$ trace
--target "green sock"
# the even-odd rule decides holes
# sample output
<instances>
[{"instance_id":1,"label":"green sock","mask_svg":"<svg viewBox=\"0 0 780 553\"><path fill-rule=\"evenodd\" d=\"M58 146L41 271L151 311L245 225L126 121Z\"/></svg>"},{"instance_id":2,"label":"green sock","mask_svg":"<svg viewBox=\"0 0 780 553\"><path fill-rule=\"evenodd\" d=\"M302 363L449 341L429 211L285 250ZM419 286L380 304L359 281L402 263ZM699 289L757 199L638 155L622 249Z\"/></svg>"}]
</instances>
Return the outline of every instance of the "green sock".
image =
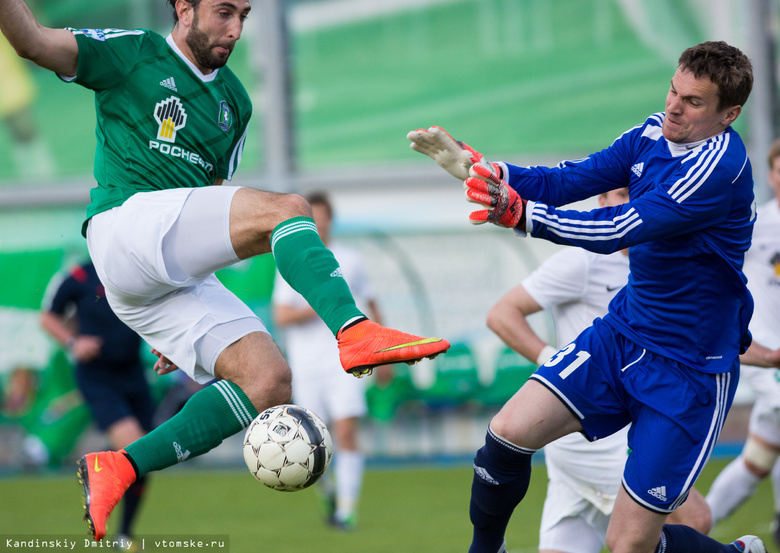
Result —
<instances>
[{"instance_id":1,"label":"green sock","mask_svg":"<svg viewBox=\"0 0 780 553\"><path fill-rule=\"evenodd\" d=\"M236 385L226 380L222 380L195 393L177 414L146 435L125 448L128 454L135 464L140 477L151 471L163 469L207 452L217 446L226 438L237 433L248 426L258 413L244 392Z\"/></svg>"},{"instance_id":2,"label":"green sock","mask_svg":"<svg viewBox=\"0 0 780 553\"><path fill-rule=\"evenodd\" d=\"M350 320L364 315L356 306L350 290L341 273L339 265L332 253L325 246L320 238L314 220L308 217L295 217L280 223L274 230L271 240L271 245L279 273L297 292L301 294L326 324L335 336L341 327Z\"/></svg>"}]
</instances>

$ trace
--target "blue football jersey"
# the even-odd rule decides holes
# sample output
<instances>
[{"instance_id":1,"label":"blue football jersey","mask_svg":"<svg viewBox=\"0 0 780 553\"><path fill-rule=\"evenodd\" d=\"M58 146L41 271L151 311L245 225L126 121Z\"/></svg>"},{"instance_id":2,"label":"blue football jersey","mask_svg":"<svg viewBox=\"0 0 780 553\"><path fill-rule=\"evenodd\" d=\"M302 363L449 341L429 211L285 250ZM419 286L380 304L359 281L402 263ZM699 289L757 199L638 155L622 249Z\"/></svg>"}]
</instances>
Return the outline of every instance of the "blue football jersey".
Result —
<instances>
[{"instance_id":1,"label":"blue football jersey","mask_svg":"<svg viewBox=\"0 0 780 553\"><path fill-rule=\"evenodd\" d=\"M506 182L528 201L528 231L532 236L605 254L629 247L630 273L628 285L611 301L605 321L642 347L707 373L727 372L739 354L751 343L747 328L754 307L742 269L745 254L750 245L755 213L752 172L746 149L738 133L731 128L697 144L680 145L669 142L662 136L663 113L658 113L618 137L609 147L582 160L566 161L553 168L507 166ZM555 208L620 187L629 187L630 201L626 204L584 212Z\"/></svg>"}]
</instances>

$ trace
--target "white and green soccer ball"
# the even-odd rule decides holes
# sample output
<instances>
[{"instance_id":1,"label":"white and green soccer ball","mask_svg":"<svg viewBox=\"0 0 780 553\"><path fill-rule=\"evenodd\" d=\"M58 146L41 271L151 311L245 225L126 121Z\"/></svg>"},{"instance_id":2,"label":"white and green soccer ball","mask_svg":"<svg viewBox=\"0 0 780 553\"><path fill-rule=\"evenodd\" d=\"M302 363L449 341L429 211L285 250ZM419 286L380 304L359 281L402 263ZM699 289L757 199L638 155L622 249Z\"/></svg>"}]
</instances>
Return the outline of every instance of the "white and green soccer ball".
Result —
<instances>
[{"instance_id":1,"label":"white and green soccer ball","mask_svg":"<svg viewBox=\"0 0 780 553\"><path fill-rule=\"evenodd\" d=\"M243 453L246 464L253 476L267 487L282 491L297 491L311 486L326 472L332 457L332 440L326 425L316 414L305 408L290 403L269 408L258 415L247 428L243 445Z\"/></svg>"}]
</instances>

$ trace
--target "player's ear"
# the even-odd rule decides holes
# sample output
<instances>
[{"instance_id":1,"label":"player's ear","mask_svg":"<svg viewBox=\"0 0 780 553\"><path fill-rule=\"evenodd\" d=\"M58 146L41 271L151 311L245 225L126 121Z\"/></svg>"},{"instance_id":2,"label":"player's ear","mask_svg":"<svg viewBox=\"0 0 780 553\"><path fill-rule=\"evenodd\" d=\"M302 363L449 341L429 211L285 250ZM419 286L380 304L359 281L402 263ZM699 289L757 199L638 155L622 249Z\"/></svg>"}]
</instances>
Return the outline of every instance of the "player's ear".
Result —
<instances>
[{"instance_id":1,"label":"player's ear","mask_svg":"<svg viewBox=\"0 0 780 553\"><path fill-rule=\"evenodd\" d=\"M182 26L188 27L191 25L194 14L194 8L190 2L186 0L177 0L175 6L179 21L184 25Z\"/></svg>"},{"instance_id":2,"label":"player's ear","mask_svg":"<svg viewBox=\"0 0 780 553\"><path fill-rule=\"evenodd\" d=\"M729 108L725 111L724 116L721 121L721 124L726 127L732 124L738 117L741 113L743 106L737 105Z\"/></svg>"}]
</instances>

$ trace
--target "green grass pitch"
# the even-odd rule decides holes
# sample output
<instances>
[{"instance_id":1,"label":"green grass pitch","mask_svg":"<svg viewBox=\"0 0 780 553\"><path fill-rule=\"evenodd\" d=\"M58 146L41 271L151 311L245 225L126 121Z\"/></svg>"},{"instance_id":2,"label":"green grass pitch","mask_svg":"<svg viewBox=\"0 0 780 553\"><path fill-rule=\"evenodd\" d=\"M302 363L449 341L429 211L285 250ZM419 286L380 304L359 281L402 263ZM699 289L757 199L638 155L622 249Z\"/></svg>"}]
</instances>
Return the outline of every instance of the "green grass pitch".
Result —
<instances>
[{"instance_id":1,"label":"green grass pitch","mask_svg":"<svg viewBox=\"0 0 780 553\"><path fill-rule=\"evenodd\" d=\"M147 538L145 551L157 551L149 542L157 537L208 538L215 536L229 536L229 550L235 553L251 551L321 553L396 553L440 551L466 551L470 538L468 507L471 471L467 466L445 468L373 469L366 472L358 529L353 533L342 533L330 529L321 520L316 492L310 489L294 493L280 493L263 487L244 470L212 471L199 468L177 468L151 475L146 499L136 526L138 534ZM0 480L0 552L19 550L6 547L8 536L31 538L62 534L79 542L74 551L84 551L86 525L82 521L81 492L76 480L75 476L66 475L8 478ZM757 534L774 550L769 527L774 511L769 481L762 483L757 493L730 518L715 529L711 536L725 543L745 534ZM546 485L544 466L536 466L528 495L515 512L506 537L510 553L536 552L538 528ZM713 460L696 485L704 494L727 460ZM120 512L116 511L108 531L118 522Z\"/></svg>"}]
</instances>

